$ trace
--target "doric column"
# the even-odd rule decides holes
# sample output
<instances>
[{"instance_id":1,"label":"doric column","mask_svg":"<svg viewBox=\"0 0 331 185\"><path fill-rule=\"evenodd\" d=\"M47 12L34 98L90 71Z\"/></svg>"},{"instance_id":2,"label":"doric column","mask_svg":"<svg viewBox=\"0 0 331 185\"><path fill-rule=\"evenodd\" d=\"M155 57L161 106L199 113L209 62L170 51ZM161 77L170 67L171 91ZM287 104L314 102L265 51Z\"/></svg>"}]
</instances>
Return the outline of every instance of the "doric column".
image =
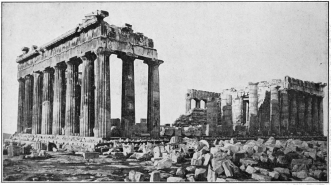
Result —
<instances>
[{"instance_id":1,"label":"doric column","mask_svg":"<svg viewBox=\"0 0 331 185\"><path fill-rule=\"evenodd\" d=\"M81 104L80 125L80 136L84 136L85 137L89 136L93 136L94 120L94 115L95 117L94 110L94 67L93 62L96 58L96 56L92 53L86 53L85 55L81 57L82 61L83 61L82 66L82 75L81 96Z\"/></svg>"},{"instance_id":2,"label":"doric column","mask_svg":"<svg viewBox=\"0 0 331 185\"><path fill-rule=\"evenodd\" d=\"M195 99L196 103L196 107L194 108L201 108L201 100L197 99Z\"/></svg>"},{"instance_id":3,"label":"doric column","mask_svg":"<svg viewBox=\"0 0 331 185\"><path fill-rule=\"evenodd\" d=\"M311 95L312 99L312 104L311 111L312 121L311 119L312 126L314 129L315 133L319 134L319 130L320 131L318 120L319 122L318 116L319 112L318 111L318 97L315 95Z\"/></svg>"},{"instance_id":4,"label":"doric column","mask_svg":"<svg viewBox=\"0 0 331 185\"><path fill-rule=\"evenodd\" d=\"M24 124L23 131L27 133L31 133L30 130L27 130L25 129L32 128L32 117L33 93L33 76L31 75L27 75L25 78L25 90L24 103L23 108L24 106Z\"/></svg>"},{"instance_id":5,"label":"doric column","mask_svg":"<svg viewBox=\"0 0 331 185\"><path fill-rule=\"evenodd\" d=\"M191 99L190 98L186 98L186 113L188 113L191 109Z\"/></svg>"},{"instance_id":6,"label":"doric column","mask_svg":"<svg viewBox=\"0 0 331 185\"><path fill-rule=\"evenodd\" d=\"M206 132L206 136L215 136L217 135L216 130L217 125L219 117L218 118L219 112L219 108L217 104L218 99L216 98L208 98L206 104L208 108L206 109L207 115L207 119Z\"/></svg>"},{"instance_id":7,"label":"doric column","mask_svg":"<svg viewBox=\"0 0 331 185\"><path fill-rule=\"evenodd\" d=\"M44 70L43 79L43 83L42 102L42 119L41 134L52 134L52 108L53 98L53 76L54 70L51 68L47 68Z\"/></svg>"},{"instance_id":8,"label":"doric column","mask_svg":"<svg viewBox=\"0 0 331 185\"><path fill-rule=\"evenodd\" d=\"M19 84L18 99L18 104L17 125L17 132L20 133L23 131L24 119L24 103L25 87L25 82L24 78L19 78L18 80Z\"/></svg>"},{"instance_id":9,"label":"doric column","mask_svg":"<svg viewBox=\"0 0 331 185\"><path fill-rule=\"evenodd\" d=\"M59 63L53 68L55 69L54 78L54 87L53 108L53 113L52 134L55 135L64 135L64 133L62 133L62 128L64 128L65 124L65 89L65 71L66 65L63 63Z\"/></svg>"},{"instance_id":10,"label":"doric column","mask_svg":"<svg viewBox=\"0 0 331 185\"><path fill-rule=\"evenodd\" d=\"M110 66L109 61L110 51L106 50L100 47L95 53L97 58L94 63L95 89L95 118L94 133L94 137L101 138L110 138L111 116L111 108L110 85ZM122 113L123 115L123 108Z\"/></svg>"},{"instance_id":11,"label":"doric column","mask_svg":"<svg viewBox=\"0 0 331 185\"><path fill-rule=\"evenodd\" d=\"M70 60L65 64L67 64L66 75L66 88L65 119L65 135L70 135L72 136L76 134L74 133L79 133L79 121L78 116L80 111L78 106L77 105L77 97L75 96L79 95L80 97L77 86L78 80L78 66L81 61L77 58L75 58Z\"/></svg>"},{"instance_id":12,"label":"doric column","mask_svg":"<svg viewBox=\"0 0 331 185\"><path fill-rule=\"evenodd\" d=\"M232 113L233 125L233 129L235 129L238 124L239 126L242 122L242 112L243 106L242 97L237 96L234 100L234 102L232 108Z\"/></svg>"},{"instance_id":13,"label":"doric column","mask_svg":"<svg viewBox=\"0 0 331 185\"><path fill-rule=\"evenodd\" d=\"M274 134L279 135L280 133L280 120L279 103L279 97L278 92L279 86L275 85L272 85L270 88L271 93L270 104L270 117L271 129L271 133Z\"/></svg>"},{"instance_id":14,"label":"doric column","mask_svg":"<svg viewBox=\"0 0 331 185\"><path fill-rule=\"evenodd\" d=\"M282 89L281 92L281 120L280 124L281 135L283 135L283 136L288 134L289 124L289 105L288 90L286 89Z\"/></svg>"},{"instance_id":15,"label":"doric column","mask_svg":"<svg viewBox=\"0 0 331 185\"><path fill-rule=\"evenodd\" d=\"M122 72L122 105L121 118L121 122L122 136L125 137L131 137L131 136L134 131L133 131L135 123L135 96L134 75L134 61L136 58L135 56L126 54L122 54L118 56L118 57L122 59L123 63Z\"/></svg>"},{"instance_id":16,"label":"doric column","mask_svg":"<svg viewBox=\"0 0 331 185\"><path fill-rule=\"evenodd\" d=\"M323 97L319 97L317 98L318 100L318 118L319 132L322 137L324 135L324 131L323 128L324 130L323 118L324 120L323 115Z\"/></svg>"},{"instance_id":17,"label":"doric column","mask_svg":"<svg viewBox=\"0 0 331 185\"><path fill-rule=\"evenodd\" d=\"M312 98L311 94L305 93L306 94L305 97L304 102L305 100L305 105L304 122L304 130L309 133L312 134L316 132L316 130L312 122Z\"/></svg>"},{"instance_id":18,"label":"doric column","mask_svg":"<svg viewBox=\"0 0 331 185\"><path fill-rule=\"evenodd\" d=\"M256 83L249 82L249 123L248 127L249 129L250 135L254 135L254 133L257 133L258 125L257 121L258 121L257 117L258 111L258 82Z\"/></svg>"},{"instance_id":19,"label":"doric column","mask_svg":"<svg viewBox=\"0 0 331 185\"><path fill-rule=\"evenodd\" d=\"M153 60L145 60L144 63L148 64L148 101L147 108L147 126L148 130L150 133L152 138L159 138L160 134L160 97L159 76L159 65L163 63L163 61L159 60L151 61Z\"/></svg>"},{"instance_id":20,"label":"doric column","mask_svg":"<svg viewBox=\"0 0 331 185\"><path fill-rule=\"evenodd\" d=\"M302 135L306 135L304 134L311 131L305 128L305 96L303 92L298 92L297 96L297 100L298 120L297 129L301 134Z\"/></svg>"},{"instance_id":21,"label":"doric column","mask_svg":"<svg viewBox=\"0 0 331 185\"><path fill-rule=\"evenodd\" d=\"M290 114L289 131L290 134L296 134L298 128L297 127L298 118L297 99L297 91L293 90L289 90L289 92Z\"/></svg>"},{"instance_id":22,"label":"doric column","mask_svg":"<svg viewBox=\"0 0 331 185\"><path fill-rule=\"evenodd\" d=\"M42 112L42 90L43 80L43 76L42 72L38 71L36 72L34 72L34 78L33 97L33 110L32 117L33 115L32 122L32 134L41 134L41 130Z\"/></svg>"}]
</instances>

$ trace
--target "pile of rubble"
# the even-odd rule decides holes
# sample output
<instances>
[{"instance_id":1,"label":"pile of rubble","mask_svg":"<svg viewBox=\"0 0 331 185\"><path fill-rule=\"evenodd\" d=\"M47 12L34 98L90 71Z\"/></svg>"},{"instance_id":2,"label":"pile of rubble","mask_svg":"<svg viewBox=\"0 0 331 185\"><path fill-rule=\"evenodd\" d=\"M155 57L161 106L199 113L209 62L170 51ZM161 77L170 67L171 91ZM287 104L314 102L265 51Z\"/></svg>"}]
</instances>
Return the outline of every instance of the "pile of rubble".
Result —
<instances>
[{"instance_id":1,"label":"pile of rubble","mask_svg":"<svg viewBox=\"0 0 331 185\"><path fill-rule=\"evenodd\" d=\"M188 115L182 115L174 122L174 126L180 126L185 125L183 126L192 125L203 125L207 123L207 114L206 109L194 108L195 109L191 109L187 114Z\"/></svg>"},{"instance_id":2,"label":"pile of rubble","mask_svg":"<svg viewBox=\"0 0 331 185\"><path fill-rule=\"evenodd\" d=\"M234 139L222 141L215 141L211 146L204 140L198 142L182 144L184 143L169 142L170 144L163 146L146 145L144 152L136 152L129 158L143 159L152 161L154 167L150 174L144 174L140 172L132 171L129 173L125 181L136 182L147 180L154 182L165 180L168 182L183 182L187 181L191 182L200 181L217 182L248 181L327 181L327 142L323 141L317 141L285 140L276 140L272 137L265 141L262 139L254 140L250 140L245 143L238 142ZM170 170L169 175L164 175L167 169ZM172 141L177 140L172 138Z\"/></svg>"}]
</instances>

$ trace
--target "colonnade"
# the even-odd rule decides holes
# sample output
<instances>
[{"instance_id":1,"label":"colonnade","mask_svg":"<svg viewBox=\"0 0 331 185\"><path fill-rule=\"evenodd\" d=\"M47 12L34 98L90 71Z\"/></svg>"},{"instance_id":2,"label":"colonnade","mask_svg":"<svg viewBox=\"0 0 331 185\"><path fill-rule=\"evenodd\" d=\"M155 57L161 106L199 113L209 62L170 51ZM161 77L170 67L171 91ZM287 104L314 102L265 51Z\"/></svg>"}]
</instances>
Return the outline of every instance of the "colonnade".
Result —
<instances>
[{"instance_id":1,"label":"colonnade","mask_svg":"<svg viewBox=\"0 0 331 185\"><path fill-rule=\"evenodd\" d=\"M111 118L110 71L109 56L113 54L102 48L100 48L95 51L86 53L83 55L72 58L68 61L62 61L51 67L47 67L42 71L36 71L18 79L19 84L18 109L17 131L27 133L53 135L62 135L91 137L106 138L110 137ZM135 122L135 100L134 77L134 62L137 57L129 53L121 53L117 55L123 61L122 76L122 103L121 128L123 137L130 137L133 131L132 129ZM158 60L145 59L144 63L148 65L148 104L147 108L148 130L153 138L158 138L160 131L160 100L159 77L159 66L164 61ZM82 65L82 73L81 84L79 84L78 73L78 65Z\"/></svg>"}]
</instances>

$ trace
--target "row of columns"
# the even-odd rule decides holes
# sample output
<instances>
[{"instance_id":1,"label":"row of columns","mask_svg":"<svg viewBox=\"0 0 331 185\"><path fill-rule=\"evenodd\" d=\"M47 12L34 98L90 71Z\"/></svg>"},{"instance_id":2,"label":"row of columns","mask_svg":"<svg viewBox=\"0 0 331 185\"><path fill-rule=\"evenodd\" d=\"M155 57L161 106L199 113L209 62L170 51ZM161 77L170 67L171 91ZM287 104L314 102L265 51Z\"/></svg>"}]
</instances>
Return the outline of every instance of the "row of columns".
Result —
<instances>
[{"instance_id":1,"label":"row of columns","mask_svg":"<svg viewBox=\"0 0 331 185\"><path fill-rule=\"evenodd\" d=\"M193 99L195 101L195 108L201 108L201 101L204 101L205 109L207 106L208 101L206 100ZM186 113L190 111L192 106L191 100L193 100L189 98L186 98Z\"/></svg>"},{"instance_id":2,"label":"row of columns","mask_svg":"<svg viewBox=\"0 0 331 185\"><path fill-rule=\"evenodd\" d=\"M96 52L89 52L79 58L73 58L68 61L59 63L53 68L48 67L42 72L37 70L33 75L28 75L24 78L19 78L18 118L17 131L38 134L69 135L91 136L102 138L110 137L111 116L110 111L111 100L110 95L110 72L109 57L111 53L103 48L99 48ZM123 60L122 93L122 131L124 137L130 137L133 131L132 129L135 122L135 101L134 78L134 60L137 58L132 55L123 54L118 56ZM160 101L159 78L159 65L164 62L157 60L156 61L148 60L144 62L148 65L148 111L147 122L148 130L153 138L159 138L160 128ZM78 84L78 65L82 63L82 74L81 89ZM32 127L32 132L26 129Z\"/></svg>"}]
</instances>

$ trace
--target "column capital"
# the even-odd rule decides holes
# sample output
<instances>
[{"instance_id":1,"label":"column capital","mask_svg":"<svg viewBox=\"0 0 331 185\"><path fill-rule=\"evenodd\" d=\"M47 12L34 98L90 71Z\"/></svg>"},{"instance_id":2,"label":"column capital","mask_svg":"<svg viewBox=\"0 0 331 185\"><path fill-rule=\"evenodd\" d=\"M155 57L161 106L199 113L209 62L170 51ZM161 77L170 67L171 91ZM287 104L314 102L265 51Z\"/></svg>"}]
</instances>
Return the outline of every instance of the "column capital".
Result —
<instances>
[{"instance_id":1,"label":"column capital","mask_svg":"<svg viewBox=\"0 0 331 185\"><path fill-rule=\"evenodd\" d=\"M281 87L279 85L275 84L273 85L271 85L270 88L280 89L279 88Z\"/></svg>"},{"instance_id":2,"label":"column capital","mask_svg":"<svg viewBox=\"0 0 331 185\"><path fill-rule=\"evenodd\" d=\"M33 77L31 74L29 74L24 77L25 79L29 79Z\"/></svg>"},{"instance_id":3,"label":"column capital","mask_svg":"<svg viewBox=\"0 0 331 185\"><path fill-rule=\"evenodd\" d=\"M80 65L78 64L82 63L82 61L80 57L72 57L74 58L70 58L70 59L64 62L68 65Z\"/></svg>"},{"instance_id":4,"label":"column capital","mask_svg":"<svg viewBox=\"0 0 331 185\"><path fill-rule=\"evenodd\" d=\"M158 66L162 64L163 63L165 62L163 60L155 59L147 59L143 61L145 62L144 63L148 65L154 66Z\"/></svg>"},{"instance_id":5,"label":"column capital","mask_svg":"<svg viewBox=\"0 0 331 185\"><path fill-rule=\"evenodd\" d=\"M92 52L90 51L88 52L87 52L80 56L78 57L83 61L87 60L94 61L97 57L97 56L93 50Z\"/></svg>"},{"instance_id":6,"label":"column capital","mask_svg":"<svg viewBox=\"0 0 331 185\"><path fill-rule=\"evenodd\" d=\"M19 82L24 82L25 78L21 77L19 78L18 79Z\"/></svg>"},{"instance_id":7,"label":"column capital","mask_svg":"<svg viewBox=\"0 0 331 185\"><path fill-rule=\"evenodd\" d=\"M48 67L44 69L43 72L46 73L53 73L54 71L54 69L50 67Z\"/></svg>"},{"instance_id":8,"label":"column capital","mask_svg":"<svg viewBox=\"0 0 331 185\"><path fill-rule=\"evenodd\" d=\"M123 60L134 60L138 58L138 56L130 52L122 52L118 54L117 57L117 58L121 58Z\"/></svg>"},{"instance_id":9,"label":"column capital","mask_svg":"<svg viewBox=\"0 0 331 185\"><path fill-rule=\"evenodd\" d=\"M259 83L260 82L253 83L255 82L249 82L249 85L258 85Z\"/></svg>"},{"instance_id":10,"label":"column capital","mask_svg":"<svg viewBox=\"0 0 331 185\"><path fill-rule=\"evenodd\" d=\"M101 55L109 56L114 53L114 51L110 49L102 47L98 47L98 48L92 51L92 54L93 52L96 56Z\"/></svg>"},{"instance_id":11,"label":"column capital","mask_svg":"<svg viewBox=\"0 0 331 185\"><path fill-rule=\"evenodd\" d=\"M57 69L61 70L62 69L66 69L66 65L65 62L60 62L62 63L57 63L54 67L54 69L58 70Z\"/></svg>"}]
</instances>

